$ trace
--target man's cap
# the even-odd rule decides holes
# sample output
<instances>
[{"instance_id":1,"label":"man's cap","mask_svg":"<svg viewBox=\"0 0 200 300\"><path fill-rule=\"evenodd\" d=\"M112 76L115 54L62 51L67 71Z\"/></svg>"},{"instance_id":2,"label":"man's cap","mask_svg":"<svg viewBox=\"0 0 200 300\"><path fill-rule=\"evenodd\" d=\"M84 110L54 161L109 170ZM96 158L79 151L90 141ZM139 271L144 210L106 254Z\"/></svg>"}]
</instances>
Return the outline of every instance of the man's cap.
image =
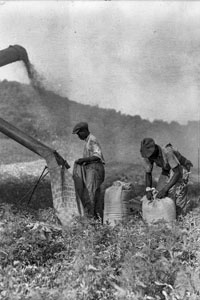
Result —
<instances>
[{"instance_id":1,"label":"man's cap","mask_svg":"<svg viewBox=\"0 0 200 300\"><path fill-rule=\"evenodd\" d=\"M76 124L73 129L72 134L76 134L82 129L87 129L88 131L88 123L86 122L80 122Z\"/></svg>"},{"instance_id":2,"label":"man's cap","mask_svg":"<svg viewBox=\"0 0 200 300\"><path fill-rule=\"evenodd\" d=\"M155 141L151 138L144 138L141 142L141 146L140 150L142 157L147 158L148 158L154 153L156 146Z\"/></svg>"}]
</instances>

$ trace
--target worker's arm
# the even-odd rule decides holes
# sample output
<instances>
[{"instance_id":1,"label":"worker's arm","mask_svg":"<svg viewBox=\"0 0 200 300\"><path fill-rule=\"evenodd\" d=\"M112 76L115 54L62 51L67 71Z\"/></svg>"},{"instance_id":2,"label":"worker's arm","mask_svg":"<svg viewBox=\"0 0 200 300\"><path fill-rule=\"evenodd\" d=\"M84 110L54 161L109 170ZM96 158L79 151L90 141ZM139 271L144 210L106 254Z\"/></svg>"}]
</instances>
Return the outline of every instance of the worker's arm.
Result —
<instances>
[{"instance_id":1,"label":"worker's arm","mask_svg":"<svg viewBox=\"0 0 200 300\"><path fill-rule=\"evenodd\" d=\"M179 165L174 168L173 169L174 174L173 175L170 181L166 184L162 190L158 192L157 197L158 198L162 198L166 196L171 187L173 187L177 182L180 179L181 175L181 169L180 165Z\"/></svg>"},{"instance_id":2,"label":"worker's arm","mask_svg":"<svg viewBox=\"0 0 200 300\"><path fill-rule=\"evenodd\" d=\"M146 184L146 196L148 200L152 200L153 198L152 192L150 189L148 192L148 188L151 189L152 187L152 172L146 172L145 178Z\"/></svg>"},{"instance_id":3,"label":"worker's arm","mask_svg":"<svg viewBox=\"0 0 200 300\"><path fill-rule=\"evenodd\" d=\"M90 156L92 157L80 158L74 162L78 163L76 164L80 164L80 165L89 163L94 162L100 161L100 158L96 156Z\"/></svg>"},{"instance_id":4,"label":"worker's arm","mask_svg":"<svg viewBox=\"0 0 200 300\"><path fill-rule=\"evenodd\" d=\"M146 172L146 178L145 176L146 184L146 188L149 187L151 188L152 186L152 173L150 172Z\"/></svg>"}]
</instances>

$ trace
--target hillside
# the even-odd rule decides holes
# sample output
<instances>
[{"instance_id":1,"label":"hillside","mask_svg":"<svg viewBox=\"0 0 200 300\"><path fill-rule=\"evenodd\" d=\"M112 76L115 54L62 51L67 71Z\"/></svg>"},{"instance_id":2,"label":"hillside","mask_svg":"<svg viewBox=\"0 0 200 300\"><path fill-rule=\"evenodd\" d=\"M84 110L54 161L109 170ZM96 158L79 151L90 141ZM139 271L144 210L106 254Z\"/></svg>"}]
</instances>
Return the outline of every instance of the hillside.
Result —
<instances>
[{"instance_id":1,"label":"hillside","mask_svg":"<svg viewBox=\"0 0 200 300\"><path fill-rule=\"evenodd\" d=\"M192 160L197 167L198 140L198 122L190 122L186 125L181 125L175 121L170 123L164 122L161 120L156 120L152 122L143 119L139 116L134 116L124 115L114 110L84 105L60 96L50 91L37 92L31 86L14 82L9 82L5 80L0 83L0 117L13 124L24 131L51 146L57 149L61 147L62 151L66 156L72 153L76 156L80 155L82 146L81 142L76 137L71 134L72 128L77 121L84 120L88 121L91 131L97 136L101 143L104 150L104 154L107 161L123 161L135 163L139 162L140 156L139 149L141 139L147 136L153 137L158 143L165 144L170 142L186 156ZM5 135L0 135L1 139L5 140Z\"/></svg>"}]
</instances>

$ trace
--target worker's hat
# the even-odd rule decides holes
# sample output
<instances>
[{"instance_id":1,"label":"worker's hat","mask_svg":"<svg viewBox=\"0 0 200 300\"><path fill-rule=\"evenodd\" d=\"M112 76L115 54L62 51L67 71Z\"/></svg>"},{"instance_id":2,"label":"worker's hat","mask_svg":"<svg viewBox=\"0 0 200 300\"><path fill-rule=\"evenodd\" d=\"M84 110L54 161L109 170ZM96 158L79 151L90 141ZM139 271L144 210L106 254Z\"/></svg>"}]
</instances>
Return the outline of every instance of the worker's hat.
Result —
<instances>
[{"instance_id":1,"label":"worker's hat","mask_svg":"<svg viewBox=\"0 0 200 300\"><path fill-rule=\"evenodd\" d=\"M86 122L80 122L76 124L73 129L72 134L76 134L82 129L87 129L88 131L88 123Z\"/></svg>"},{"instance_id":2,"label":"worker's hat","mask_svg":"<svg viewBox=\"0 0 200 300\"><path fill-rule=\"evenodd\" d=\"M154 153L156 146L155 141L151 138L144 138L141 142L141 146L140 150L142 157L147 158L148 158Z\"/></svg>"}]
</instances>

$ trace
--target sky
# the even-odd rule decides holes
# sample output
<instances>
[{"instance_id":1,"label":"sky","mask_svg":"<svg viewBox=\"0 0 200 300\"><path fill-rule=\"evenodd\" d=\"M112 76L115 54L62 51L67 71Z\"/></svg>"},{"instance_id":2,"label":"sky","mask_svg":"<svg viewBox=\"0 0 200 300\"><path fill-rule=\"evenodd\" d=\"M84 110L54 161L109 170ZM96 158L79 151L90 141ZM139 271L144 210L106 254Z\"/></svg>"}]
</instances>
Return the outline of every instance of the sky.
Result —
<instances>
[{"instance_id":1,"label":"sky","mask_svg":"<svg viewBox=\"0 0 200 300\"><path fill-rule=\"evenodd\" d=\"M174 121L184 124L188 121L200 119L199 91L200 77L200 2L194 1L106 1L0 1L0 49L4 49L11 45L18 44L26 48L30 59L39 73L43 76L46 87L72 100L85 104L97 105L104 108L112 108L124 114L138 115L151 121L157 119L169 122ZM26 73L21 63L17 62L0 68L0 80L6 79L29 83Z\"/></svg>"}]
</instances>

